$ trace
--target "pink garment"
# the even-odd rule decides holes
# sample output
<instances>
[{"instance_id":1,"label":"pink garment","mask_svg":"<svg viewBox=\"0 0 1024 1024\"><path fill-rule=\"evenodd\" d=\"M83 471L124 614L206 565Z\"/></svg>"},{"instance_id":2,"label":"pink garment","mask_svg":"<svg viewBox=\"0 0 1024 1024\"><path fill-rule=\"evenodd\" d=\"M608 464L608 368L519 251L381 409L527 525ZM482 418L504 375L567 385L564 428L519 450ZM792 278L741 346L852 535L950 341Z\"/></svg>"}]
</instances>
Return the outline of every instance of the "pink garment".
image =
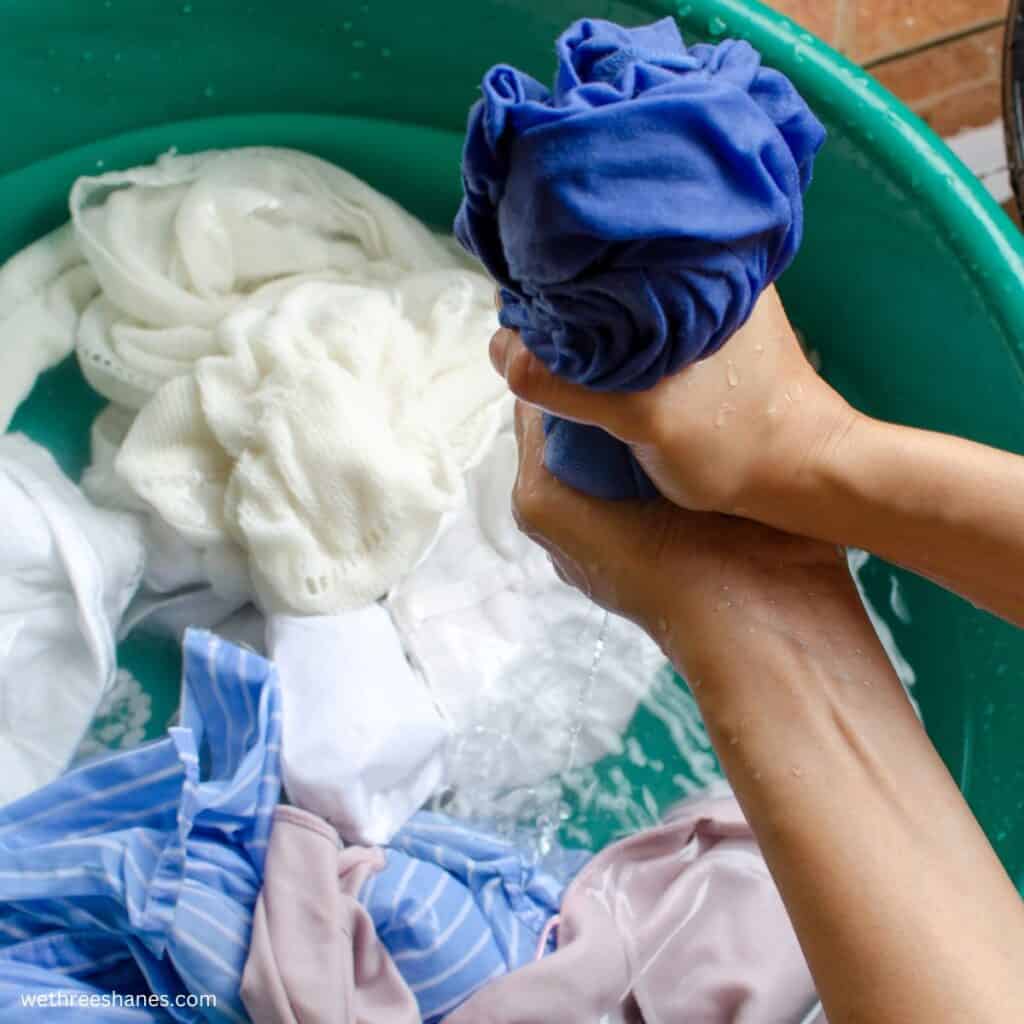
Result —
<instances>
[{"instance_id":1,"label":"pink garment","mask_svg":"<svg viewBox=\"0 0 1024 1024\"><path fill-rule=\"evenodd\" d=\"M604 850L587 865L566 892L559 921L557 952L487 985L447 1019L446 1024L596 1024L606 1015L633 1021L637 1012L645 1024L798 1024L816 1002L813 983L786 912L753 836L734 798L727 793L681 804L660 827L634 835Z\"/></svg>"},{"instance_id":2,"label":"pink garment","mask_svg":"<svg viewBox=\"0 0 1024 1024\"><path fill-rule=\"evenodd\" d=\"M255 1024L421 1024L416 1002L375 932L371 919L356 899L365 880L384 865L381 851L356 847L343 849L335 830L324 821L295 807L277 807L267 857L264 884L255 909L251 945L242 980L241 997Z\"/></svg>"}]
</instances>

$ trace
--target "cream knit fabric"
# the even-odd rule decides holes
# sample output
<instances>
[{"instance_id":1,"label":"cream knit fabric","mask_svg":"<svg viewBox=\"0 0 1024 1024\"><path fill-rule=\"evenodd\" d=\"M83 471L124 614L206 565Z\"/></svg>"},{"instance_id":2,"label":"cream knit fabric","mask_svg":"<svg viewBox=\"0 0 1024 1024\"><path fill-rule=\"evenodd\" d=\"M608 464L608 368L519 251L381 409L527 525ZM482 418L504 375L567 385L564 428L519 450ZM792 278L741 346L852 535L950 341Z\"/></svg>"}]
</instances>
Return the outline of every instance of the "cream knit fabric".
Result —
<instances>
[{"instance_id":1,"label":"cream knit fabric","mask_svg":"<svg viewBox=\"0 0 1024 1024\"><path fill-rule=\"evenodd\" d=\"M346 171L304 153L274 148L245 148L186 156L164 155L152 166L77 180L69 199L77 242L103 292L82 316L77 349L84 373L97 391L119 404L138 409L164 382L190 370L198 358L218 351L214 328L241 302L262 285L292 275L333 271L350 278L382 272L425 270L454 263L449 248L392 201Z\"/></svg>"},{"instance_id":2,"label":"cream knit fabric","mask_svg":"<svg viewBox=\"0 0 1024 1024\"><path fill-rule=\"evenodd\" d=\"M167 383L137 417L116 461L117 473L176 530L196 546L205 547L231 539L249 552L252 577L265 611L325 614L358 607L380 598L423 557L448 513L464 496L462 473L480 458L498 430L501 382L487 364L486 341L496 324L490 282L470 271L450 269L401 275L395 284L355 284L335 279L303 280L289 290L258 294L221 323L214 334L221 353L200 359L194 370Z\"/></svg>"},{"instance_id":3,"label":"cream knit fabric","mask_svg":"<svg viewBox=\"0 0 1024 1024\"><path fill-rule=\"evenodd\" d=\"M41 240L0 269L0 345L8 372L0 386L0 417L5 423L41 370L62 359L76 340L79 361L90 384L118 407L121 420L142 409L115 464L117 477L190 544L205 553L240 550L248 556L253 584L267 611L319 614L345 610L379 598L422 557L463 492L462 474L484 452L495 432L499 381L487 366L486 341L497 325L489 280L472 269L452 241L435 235L402 208L350 174L313 156L283 149L251 148L162 157L153 165L76 181L69 199L73 225ZM131 509L136 504L106 469L91 480L113 505Z\"/></svg>"}]
</instances>

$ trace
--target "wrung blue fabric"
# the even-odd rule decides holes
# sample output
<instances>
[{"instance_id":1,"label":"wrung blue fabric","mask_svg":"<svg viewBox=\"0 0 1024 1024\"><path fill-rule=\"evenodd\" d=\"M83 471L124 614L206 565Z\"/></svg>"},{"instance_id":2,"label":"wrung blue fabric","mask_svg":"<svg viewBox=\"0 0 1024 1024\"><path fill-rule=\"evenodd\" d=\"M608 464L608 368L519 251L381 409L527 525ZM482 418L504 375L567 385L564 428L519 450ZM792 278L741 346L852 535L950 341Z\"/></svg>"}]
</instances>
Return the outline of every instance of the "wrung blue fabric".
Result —
<instances>
[{"instance_id":1,"label":"wrung blue fabric","mask_svg":"<svg viewBox=\"0 0 1024 1024\"><path fill-rule=\"evenodd\" d=\"M199 631L186 633L180 724L163 740L83 766L0 811L0 1020L246 1022L238 990L250 940L252 913L262 883L267 842L280 789L280 699L275 669L262 658Z\"/></svg>"},{"instance_id":2,"label":"wrung blue fabric","mask_svg":"<svg viewBox=\"0 0 1024 1024\"><path fill-rule=\"evenodd\" d=\"M519 331L527 347L553 372L589 388L608 391L640 391L719 349L749 317L759 294L789 266L802 242L804 193L810 183L814 158L826 138L824 129L784 74L763 66L758 52L742 40L686 47L672 18L631 30L603 20L578 20L557 40L557 74L552 91L515 68L498 64L483 77L482 98L471 110L463 158L464 197L455 224L460 244L479 258L502 288L501 324ZM548 417L546 463L565 483L602 498L650 497L656 490L626 446L595 428Z\"/></svg>"}]
</instances>

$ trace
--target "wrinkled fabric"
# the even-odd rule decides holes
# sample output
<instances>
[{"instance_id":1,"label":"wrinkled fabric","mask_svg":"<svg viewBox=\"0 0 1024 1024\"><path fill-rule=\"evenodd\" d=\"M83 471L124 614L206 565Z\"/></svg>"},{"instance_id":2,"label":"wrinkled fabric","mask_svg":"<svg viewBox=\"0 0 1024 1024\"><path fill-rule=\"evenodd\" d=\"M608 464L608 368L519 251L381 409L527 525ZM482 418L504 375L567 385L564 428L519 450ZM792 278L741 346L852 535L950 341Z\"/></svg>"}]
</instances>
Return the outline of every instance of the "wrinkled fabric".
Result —
<instances>
[{"instance_id":1,"label":"wrinkled fabric","mask_svg":"<svg viewBox=\"0 0 1024 1024\"><path fill-rule=\"evenodd\" d=\"M138 497L114 469L115 459L136 415L130 410L111 404L98 415L91 428L91 462L81 481L82 491L96 504L133 513L142 526L146 552L142 585L125 616L124 631L143 624L148 630L180 638L187 627L216 629L223 636L220 627L251 600L254 595L244 551L230 540L195 548L163 521L151 506Z\"/></svg>"},{"instance_id":2,"label":"wrinkled fabric","mask_svg":"<svg viewBox=\"0 0 1024 1024\"><path fill-rule=\"evenodd\" d=\"M239 990L250 937L253 911L261 886L273 811L280 794L279 756L281 720L276 672L267 661L202 632L186 634L180 724L170 729L166 739L89 764L0 811L0 1016L5 1020L35 1019L40 1009L26 1010L21 997L75 992L85 996L153 996L166 998L166 1007L74 1007L70 1018L77 1022L120 1020L245 1022ZM190 995L216 998L216 1005L190 1009L178 998Z\"/></svg>"},{"instance_id":3,"label":"wrinkled fabric","mask_svg":"<svg viewBox=\"0 0 1024 1024\"><path fill-rule=\"evenodd\" d=\"M587 854L566 854L558 876L531 861L514 843L439 814L421 812L391 841L383 868L366 882L359 895L397 968L415 996L425 1023L438 1022L487 982L532 960L546 949L546 926L558 909L565 883L586 861Z\"/></svg>"},{"instance_id":4,"label":"wrinkled fabric","mask_svg":"<svg viewBox=\"0 0 1024 1024\"><path fill-rule=\"evenodd\" d=\"M290 801L328 820L348 843L377 844L386 843L443 783L449 729L422 680L416 676L405 657L395 628L386 611L377 604L335 616L271 617L267 625L267 649L278 670L282 686L284 784Z\"/></svg>"},{"instance_id":5,"label":"wrinkled fabric","mask_svg":"<svg viewBox=\"0 0 1024 1024\"><path fill-rule=\"evenodd\" d=\"M483 263L502 287L502 324L520 331L525 344L555 373L596 390L639 391L718 349L748 319L758 295L786 269L798 251L803 229L803 199L825 131L785 76L762 65L759 54L742 40L686 47L673 20L630 29L588 18L575 23L557 40L558 67L552 91L513 67L498 64L483 77L483 98L471 111L463 159L464 198L455 224L458 240ZM566 483L600 497L625 498L653 495L653 485L623 446L563 420L548 420L547 463Z\"/></svg>"},{"instance_id":6,"label":"wrinkled fabric","mask_svg":"<svg viewBox=\"0 0 1024 1024\"><path fill-rule=\"evenodd\" d=\"M0 438L0 508L4 517L0 538L0 804L14 800L53 780L66 768L107 691L113 686L117 670L115 642L117 628L142 576L144 554L142 533L132 516L94 507L65 475L47 451L22 435L5 435Z\"/></svg>"},{"instance_id":7,"label":"wrinkled fabric","mask_svg":"<svg viewBox=\"0 0 1024 1024\"><path fill-rule=\"evenodd\" d=\"M643 1024L794 1024L816 1003L813 983L786 912L752 834L733 796L724 791L681 804L660 827L636 834L602 851L582 869L565 893L557 926L557 950L551 955L485 987L447 1019L452 1024L596 1024L621 1006L634 1006Z\"/></svg>"},{"instance_id":8,"label":"wrinkled fabric","mask_svg":"<svg viewBox=\"0 0 1024 1024\"><path fill-rule=\"evenodd\" d=\"M509 499L519 461L508 408L509 417L484 460L466 475L467 500L426 558L391 591L385 603L396 624L406 651L453 726L447 781L454 791L451 812L469 818L492 818L514 812L519 803L529 816L538 785L622 749L622 737L637 707L667 662L658 647L640 628L620 617L605 614L576 589L559 580L545 551L516 529Z\"/></svg>"},{"instance_id":9,"label":"wrinkled fabric","mask_svg":"<svg viewBox=\"0 0 1024 1024\"><path fill-rule=\"evenodd\" d=\"M0 267L0 359L4 368L0 380L0 432L6 431L17 408L30 393L39 375L57 364L71 353L78 318L99 291L93 274L83 265L71 228L65 225L14 256Z\"/></svg>"},{"instance_id":10,"label":"wrinkled fabric","mask_svg":"<svg viewBox=\"0 0 1024 1024\"><path fill-rule=\"evenodd\" d=\"M444 245L398 205L346 171L310 155L288 149L253 147L186 155L166 154L149 166L78 179L71 192L70 205L77 244L103 292L85 310L78 333L77 352L85 376L97 391L122 406L138 409L167 381L189 371L200 357L219 352L214 327L257 288L295 276L331 272L361 278L384 266L412 272L451 264Z\"/></svg>"},{"instance_id":11,"label":"wrinkled fabric","mask_svg":"<svg viewBox=\"0 0 1024 1024\"><path fill-rule=\"evenodd\" d=\"M496 323L491 290L484 276L463 270L446 269L401 276L389 285L357 285L334 279L304 280L289 288L260 292L216 327L218 354L199 359L192 371L168 382L136 417L115 460L115 472L180 535L198 549L238 545L246 552L255 593L267 613L328 614L354 609L378 599L420 560L435 538L446 515L463 499L463 472L481 458L497 431L502 383L489 366L484 342Z\"/></svg>"},{"instance_id":12,"label":"wrinkled fabric","mask_svg":"<svg viewBox=\"0 0 1024 1024\"><path fill-rule=\"evenodd\" d=\"M278 807L266 862L265 880L254 913L252 939L242 981L241 996L254 1024L420 1024L421 1018L413 996L375 932L372 920L356 898L368 875L380 869L384 858L379 850L357 847L343 848L334 829L314 815L293 807Z\"/></svg>"}]
</instances>

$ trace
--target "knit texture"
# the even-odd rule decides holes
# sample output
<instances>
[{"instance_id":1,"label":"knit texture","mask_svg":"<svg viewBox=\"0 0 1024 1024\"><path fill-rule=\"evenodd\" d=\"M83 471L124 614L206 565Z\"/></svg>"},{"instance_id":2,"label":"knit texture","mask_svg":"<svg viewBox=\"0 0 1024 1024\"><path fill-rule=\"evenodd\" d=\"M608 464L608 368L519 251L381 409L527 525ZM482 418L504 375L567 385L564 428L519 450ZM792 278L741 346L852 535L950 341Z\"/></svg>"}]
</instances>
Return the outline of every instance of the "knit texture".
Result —
<instances>
[{"instance_id":1,"label":"knit texture","mask_svg":"<svg viewBox=\"0 0 1024 1024\"><path fill-rule=\"evenodd\" d=\"M399 276L393 285L360 285L332 279L303 280L289 290L259 294L220 324L215 333L219 353L198 360L193 372L169 380L138 415L117 458L116 471L171 526L197 547L233 541L248 553L252 580L265 611L320 615L355 608L378 599L420 560L438 533L445 515L463 499L462 473L481 457L498 429L501 382L487 362L485 341L496 325L491 287L482 274L450 269Z\"/></svg>"},{"instance_id":2,"label":"knit texture","mask_svg":"<svg viewBox=\"0 0 1024 1024\"><path fill-rule=\"evenodd\" d=\"M153 165L77 180L69 199L76 241L102 292L86 309L78 329L77 351L85 376L99 393L123 406L139 409L167 380L190 371L198 359L219 351L214 330L220 321L264 285L303 274L333 272L352 278L372 274L379 264L409 272L450 265L453 260L443 242L391 200L342 169L304 153L275 148L244 148L180 156L168 153Z\"/></svg>"},{"instance_id":3,"label":"knit texture","mask_svg":"<svg viewBox=\"0 0 1024 1024\"><path fill-rule=\"evenodd\" d=\"M788 267L799 248L803 223L803 194L810 182L814 157L824 140L825 131L786 77L762 65L758 52L741 40L686 47L673 20L628 30L606 21L584 19L572 25L557 41L558 66L553 90L506 64L493 67L482 80L483 97L470 112L463 162L464 197L456 222L456 235L502 286L502 324L520 331L525 344L556 374L599 391L632 391L650 388L664 377L714 352L747 320L761 291ZM546 463L565 483L609 499L648 496L655 490L626 447L591 428L549 418Z\"/></svg>"}]
</instances>

